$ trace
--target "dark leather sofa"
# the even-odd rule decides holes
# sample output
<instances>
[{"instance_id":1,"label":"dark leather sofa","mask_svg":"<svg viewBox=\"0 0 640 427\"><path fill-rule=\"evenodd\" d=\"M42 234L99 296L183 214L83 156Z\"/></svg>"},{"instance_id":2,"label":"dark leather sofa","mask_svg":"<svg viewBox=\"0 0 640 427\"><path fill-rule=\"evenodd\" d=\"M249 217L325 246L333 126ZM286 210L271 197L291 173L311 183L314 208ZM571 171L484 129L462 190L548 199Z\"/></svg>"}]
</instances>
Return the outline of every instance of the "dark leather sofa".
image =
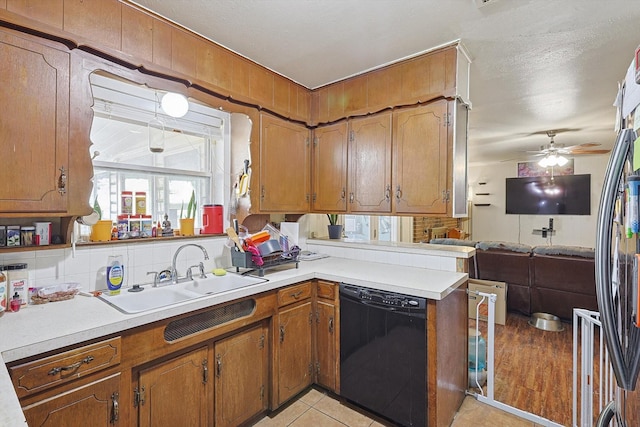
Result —
<instances>
[{"instance_id":1,"label":"dark leather sofa","mask_svg":"<svg viewBox=\"0 0 640 427\"><path fill-rule=\"evenodd\" d=\"M531 290L531 312L538 312L549 313L564 319L572 319L574 307L598 311L595 282L595 270L594 251L591 249L567 246L538 246L533 248L531 260L530 276Z\"/></svg>"},{"instance_id":2,"label":"dark leather sofa","mask_svg":"<svg viewBox=\"0 0 640 427\"><path fill-rule=\"evenodd\" d=\"M531 314L530 277L531 246L520 244L501 242L491 242L481 241L476 246L476 253L475 260L477 279L507 282L507 310L519 312L526 315Z\"/></svg>"},{"instance_id":3,"label":"dark leather sofa","mask_svg":"<svg viewBox=\"0 0 640 427\"><path fill-rule=\"evenodd\" d=\"M532 246L506 242L481 241L475 242L476 254L470 265L469 278L507 282L507 310L528 315L537 312L553 314L565 320L572 320L573 308L582 308L598 311L595 286L594 249L571 246ZM452 242L453 239L434 239L430 243L463 245L464 243ZM472 246L472 241L464 241L467 246Z\"/></svg>"}]
</instances>

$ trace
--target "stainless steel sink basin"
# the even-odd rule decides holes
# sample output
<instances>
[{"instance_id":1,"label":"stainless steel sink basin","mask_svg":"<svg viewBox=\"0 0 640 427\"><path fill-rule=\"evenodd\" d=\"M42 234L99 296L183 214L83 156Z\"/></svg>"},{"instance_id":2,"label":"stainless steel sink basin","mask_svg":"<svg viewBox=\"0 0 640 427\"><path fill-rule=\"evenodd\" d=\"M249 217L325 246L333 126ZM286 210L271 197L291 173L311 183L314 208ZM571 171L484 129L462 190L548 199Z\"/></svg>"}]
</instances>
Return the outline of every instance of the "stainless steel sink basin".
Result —
<instances>
[{"instance_id":1,"label":"stainless steel sink basin","mask_svg":"<svg viewBox=\"0 0 640 427\"><path fill-rule=\"evenodd\" d=\"M132 314L168 306L181 302L219 293L233 290L267 281L266 279L230 273L223 276L215 276L211 275L203 279L197 278L193 280L176 284L169 284L159 287L143 286L143 291L137 292L130 292L126 289L122 290L120 294L113 296L103 293L99 298L125 314Z\"/></svg>"},{"instance_id":2,"label":"stainless steel sink basin","mask_svg":"<svg viewBox=\"0 0 640 427\"><path fill-rule=\"evenodd\" d=\"M243 287L265 282L267 279L230 273L223 276L209 276L204 279L196 278L191 282L186 283L184 287L186 290L203 295L210 295L232 290L238 289Z\"/></svg>"},{"instance_id":3,"label":"stainless steel sink basin","mask_svg":"<svg viewBox=\"0 0 640 427\"><path fill-rule=\"evenodd\" d=\"M112 296L103 293L99 298L126 314L131 314L167 306L192 299L201 297L203 295L186 290L183 286L177 285L168 285L155 288L149 285L144 287L142 292L128 292L125 288L118 295Z\"/></svg>"}]
</instances>

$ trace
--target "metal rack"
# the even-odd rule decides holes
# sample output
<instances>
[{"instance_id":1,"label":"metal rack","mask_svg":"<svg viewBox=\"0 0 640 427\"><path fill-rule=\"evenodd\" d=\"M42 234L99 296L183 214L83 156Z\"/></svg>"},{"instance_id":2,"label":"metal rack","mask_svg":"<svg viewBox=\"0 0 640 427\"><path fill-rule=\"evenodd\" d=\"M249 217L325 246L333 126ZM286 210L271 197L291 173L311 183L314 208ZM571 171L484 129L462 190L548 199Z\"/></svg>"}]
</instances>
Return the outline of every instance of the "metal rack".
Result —
<instances>
[{"instance_id":1,"label":"metal rack","mask_svg":"<svg viewBox=\"0 0 640 427\"><path fill-rule=\"evenodd\" d=\"M236 267L236 272L240 272L240 268L247 269L243 274L247 274L256 271L259 277L263 277L266 270L289 264L295 264L295 268L298 268L299 261L298 256L299 251L294 252L282 253L262 257L263 261L263 264L259 266L253 262L251 253L231 250L232 265Z\"/></svg>"}]
</instances>

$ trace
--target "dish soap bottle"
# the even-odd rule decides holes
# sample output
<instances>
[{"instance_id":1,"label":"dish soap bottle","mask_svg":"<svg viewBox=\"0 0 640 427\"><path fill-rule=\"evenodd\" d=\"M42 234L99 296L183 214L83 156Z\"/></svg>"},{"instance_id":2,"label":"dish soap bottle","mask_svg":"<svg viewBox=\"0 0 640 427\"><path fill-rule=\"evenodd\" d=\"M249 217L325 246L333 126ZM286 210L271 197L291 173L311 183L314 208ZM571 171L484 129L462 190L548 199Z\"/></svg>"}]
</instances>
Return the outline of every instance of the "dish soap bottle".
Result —
<instances>
[{"instance_id":1,"label":"dish soap bottle","mask_svg":"<svg viewBox=\"0 0 640 427\"><path fill-rule=\"evenodd\" d=\"M120 289L122 285L124 278L124 266L122 262L122 255L116 255L114 256L109 256L106 275L107 285L109 291L109 295L116 295L120 293Z\"/></svg>"}]
</instances>

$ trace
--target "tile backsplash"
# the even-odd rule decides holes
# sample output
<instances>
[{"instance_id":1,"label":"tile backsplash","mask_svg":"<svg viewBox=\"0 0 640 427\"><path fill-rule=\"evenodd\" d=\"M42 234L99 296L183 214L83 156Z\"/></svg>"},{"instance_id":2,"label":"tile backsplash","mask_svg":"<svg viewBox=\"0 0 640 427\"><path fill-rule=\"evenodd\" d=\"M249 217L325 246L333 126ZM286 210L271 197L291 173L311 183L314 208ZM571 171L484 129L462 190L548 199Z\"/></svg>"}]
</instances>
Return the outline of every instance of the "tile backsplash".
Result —
<instances>
[{"instance_id":1,"label":"tile backsplash","mask_svg":"<svg viewBox=\"0 0 640 427\"><path fill-rule=\"evenodd\" d=\"M0 254L0 264L28 263L30 286L40 287L58 283L73 282L79 283L84 291L98 290L106 288L105 270L110 255L122 255L125 268L125 287L152 282L153 276L146 273L153 271L160 271L170 267L174 253L181 246L188 243L195 243L204 247L207 251L210 259L204 262L206 271L211 271L217 267L227 268L231 265L229 249L225 245L226 237L211 237L188 241L182 240L161 241L157 240L150 242L121 243L110 245L79 246L75 248L49 249L19 252L8 252ZM186 247L181 252L177 260L177 268L180 275L185 275L187 267L203 261L203 255L200 249L193 247Z\"/></svg>"}]
</instances>

